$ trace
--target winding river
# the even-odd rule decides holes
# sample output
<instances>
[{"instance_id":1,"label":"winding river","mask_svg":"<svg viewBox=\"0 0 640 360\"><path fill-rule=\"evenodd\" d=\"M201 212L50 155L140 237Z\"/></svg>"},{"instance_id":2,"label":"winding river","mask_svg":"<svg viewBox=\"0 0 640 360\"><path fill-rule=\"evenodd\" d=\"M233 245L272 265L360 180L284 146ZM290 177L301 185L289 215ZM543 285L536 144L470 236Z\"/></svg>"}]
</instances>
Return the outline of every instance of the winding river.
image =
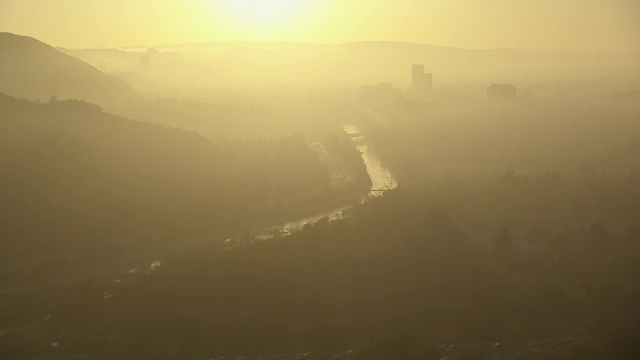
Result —
<instances>
[{"instance_id":1,"label":"winding river","mask_svg":"<svg viewBox=\"0 0 640 360\"><path fill-rule=\"evenodd\" d=\"M382 196L385 191L392 190L398 187L398 183L393 175L381 162L367 142L366 138L364 137L356 126L348 124L343 124L343 129L349 136L360 153L366 167L366 171L371 180L372 185L368 193L358 201L350 205L341 207L309 217L304 218L277 226L252 234L257 239L267 240L272 237L274 232L279 232L285 235L301 229L308 224L312 224L324 218L331 220L343 219L343 211L354 206L362 203L373 197ZM188 244L184 241L176 242L169 242L152 252L147 252L142 256L147 259L141 261L140 254L132 255L132 263L137 264L143 263L152 264L145 269L147 273L153 271L162 265L162 260L149 261L152 259L161 259L169 253L174 254L183 249L187 248L203 241L203 239L198 237L190 240ZM145 268L145 267L134 268L123 273L133 274ZM233 241L228 239L227 242Z\"/></svg>"},{"instance_id":2,"label":"winding river","mask_svg":"<svg viewBox=\"0 0 640 360\"><path fill-rule=\"evenodd\" d=\"M366 139L359 130L357 126L350 124L342 124L343 129L351 139L356 147L360 152L365 165L367 173L371 180L372 185L369 193L362 198L356 203L312 216L289 222L283 225L272 228L271 231L279 231L284 234L289 234L294 231L302 229L305 225L314 223L324 218L331 220L335 220L343 218L343 211L374 197L381 196L387 191L398 188L398 183L390 170L383 166L380 160L369 145Z\"/></svg>"}]
</instances>

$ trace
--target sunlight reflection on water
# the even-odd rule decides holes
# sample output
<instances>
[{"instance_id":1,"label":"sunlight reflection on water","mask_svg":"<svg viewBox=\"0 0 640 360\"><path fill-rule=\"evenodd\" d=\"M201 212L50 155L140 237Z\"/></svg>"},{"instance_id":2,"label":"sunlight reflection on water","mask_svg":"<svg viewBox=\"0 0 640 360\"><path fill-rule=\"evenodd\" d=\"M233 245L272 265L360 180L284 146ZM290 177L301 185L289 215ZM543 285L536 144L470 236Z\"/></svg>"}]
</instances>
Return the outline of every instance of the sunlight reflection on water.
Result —
<instances>
[{"instance_id":1,"label":"sunlight reflection on water","mask_svg":"<svg viewBox=\"0 0 640 360\"><path fill-rule=\"evenodd\" d=\"M147 273L150 273L157 270L162 264L162 262L158 260L157 261L153 261L150 265L147 271Z\"/></svg>"},{"instance_id":2,"label":"sunlight reflection on water","mask_svg":"<svg viewBox=\"0 0 640 360\"><path fill-rule=\"evenodd\" d=\"M368 194L357 203L362 203L370 198L381 196L387 191L398 188L398 183L391 171L384 166L368 144L365 137L361 135L360 131L355 125L349 124L343 124L343 129L351 138L356 147L360 152L365 165L367 173L371 179L372 185ZM277 230L284 235L289 235L293 232L301 229L308 224L313 224L323 218L327 218L331 221L343 218L343 211L354 206L349 205L316 215L287 223L281 226L272 228L270 232ZM268 234L257 235L256 239L265 240L273 237Z\"/></svg>"}]
</instances>

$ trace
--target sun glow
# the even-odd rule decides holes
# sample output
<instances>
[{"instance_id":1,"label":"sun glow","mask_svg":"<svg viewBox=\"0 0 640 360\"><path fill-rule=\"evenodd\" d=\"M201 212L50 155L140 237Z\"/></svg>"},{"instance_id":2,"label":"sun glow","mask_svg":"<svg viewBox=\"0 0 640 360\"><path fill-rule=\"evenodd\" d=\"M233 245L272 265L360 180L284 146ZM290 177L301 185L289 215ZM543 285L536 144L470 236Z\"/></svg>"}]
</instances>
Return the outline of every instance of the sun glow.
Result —
<instances>
[{"instance_id":1,"label":"sun glow","mask_svg":"<svg viewBox=\"0 0 640 360\"><path fill-rule=\"evenodd\" d=\"M240 26L254 30L267 31L289 27L296 23L303 21L303 18L312 11L314 0L220 0L219 3L221 9L236 26Z\"/></svg>"}]
</instances>

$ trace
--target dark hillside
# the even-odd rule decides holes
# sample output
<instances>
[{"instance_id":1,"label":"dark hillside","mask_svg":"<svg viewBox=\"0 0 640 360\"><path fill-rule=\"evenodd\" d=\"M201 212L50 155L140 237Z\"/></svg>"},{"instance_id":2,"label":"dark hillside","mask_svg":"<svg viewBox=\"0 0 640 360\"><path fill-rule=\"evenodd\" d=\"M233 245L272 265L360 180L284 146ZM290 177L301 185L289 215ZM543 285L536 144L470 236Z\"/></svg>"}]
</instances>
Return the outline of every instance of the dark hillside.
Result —
<instances>
[{"instance_id":1,"label":"dark hillside","mask_svg":"<svg viewBox=\"0 0 640 360\"><path fill-rule=\"evenodd\" d=\"M0 196L3 204L2 213L3 230L11 234L5 241L15 238L47 238L59 236L74 238L81 234L101 237L157 226L170 215L183 220L191 211L203 210L199 205L218 208L229 200L231 193L219 189L234 189L228 177L231 163L217 146L196 134L131 120L104 113L95 105L70 100L44 104L36 104L1 95L0 106L3 115L0 119Z\"/></svg>"},{"instance_id":2,"label":"dark hillside","mask_svg":"<svg viewBox=\"0 0 640 360\"><path fill-rule=\"evenodd\" d=\"M76 58L62 53L52 47L33 38L6 33L0 33L0 91L13 96L34 99L47 100L54 95L61 99L80 99L105 105L120 104L136 97L137 93L122 80L105 74L95 68Z\"/></svg>"}]
</instances>

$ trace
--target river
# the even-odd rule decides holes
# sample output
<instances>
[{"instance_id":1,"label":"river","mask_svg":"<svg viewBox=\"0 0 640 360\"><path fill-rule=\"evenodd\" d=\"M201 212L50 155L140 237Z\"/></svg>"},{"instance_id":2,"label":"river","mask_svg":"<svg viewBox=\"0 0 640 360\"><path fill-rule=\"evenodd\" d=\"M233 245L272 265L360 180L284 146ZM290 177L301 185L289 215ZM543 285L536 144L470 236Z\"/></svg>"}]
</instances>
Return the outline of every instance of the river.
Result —
<instances>
[{"instance_id":1,"label":"river","mask_svg":"<svg viewBox=\"0 0 640 360\"><path fill-rule=\"evenodd\" d=\"M293 221L258 232L252 234L255 239L266 240L273 237L276 232L287 235L297 230L301 230L305 225L314 223L324 218L331 220L338 220L343 218L343 211L366 201L371 198L382 196L385 191L396 189L399 184L389 169L383 166L380 160L357 127L350 124L343 124L343 130L348 134L359 151L366 167L366 171L371 180L372 185L368 193L361 198L357 202L312 216ZM185 249L202 243L203 239L199 236L192 239L166 243L155 249L155 251L148 250L143 254L131 254L131 258L126 261L135 264L147 263L152 265L135 268L127 267L128 271L119 273L129 275L139 272L152 272L161 266L162 260L150 261L154 259L161 259L168 254L175 254ZM119 269L123 264L117 264ZM227 243L233 240L228 238ZM122 281L118 279L113 281Z\"/></svg>"},{"instance_id":2,"label":"river","mask_svg":"<svg viewBox=\"0 0 640 360\"><path fill-rule=\"evenodd\" d=\"M350 124L342 124L343 129L350 137L352 141L361 154L363 160L366 167L366 171L371 180L372 186L368 193L356 203L338 208L312 216L289 222L285 224L271 228L269 232L279 231L284 234L289 234L294 231L302 229L305 225L314 223L324 218L331 220L337 220L343 218L343 211L354 206L362 203L371 198L383 195L385 191L396 189L398 187L398 183L390 170L383 166L380 160L368 143L366 139L357 126Z\"/></svg>"}]
</instances>

